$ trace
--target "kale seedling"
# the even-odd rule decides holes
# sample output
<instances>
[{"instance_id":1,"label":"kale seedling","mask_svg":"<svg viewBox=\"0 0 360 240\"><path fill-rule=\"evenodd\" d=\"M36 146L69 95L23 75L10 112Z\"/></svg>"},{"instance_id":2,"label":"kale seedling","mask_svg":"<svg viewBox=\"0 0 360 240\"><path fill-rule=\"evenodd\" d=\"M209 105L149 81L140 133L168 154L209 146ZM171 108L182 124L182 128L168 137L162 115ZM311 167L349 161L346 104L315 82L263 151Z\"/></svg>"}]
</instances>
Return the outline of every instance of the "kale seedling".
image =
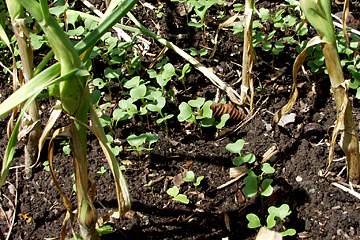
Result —
<instances>
[{"instance_id":1,"label":"kale seedling","mask_svg":"<svg viewBox=\"0 0 360 240\"><path fill-rule=\"evenodd\" d=\"M266 174L271 174L275 172L275 168L271 167L269 163L264 163L261 168L262 172L259 176L254 173L254 172L250 170L245 170L248 175L244 180L245 184L245 186L243 190L244 195L248 197L255 196L253 195L259 194L262 196L269 196L273 193L273 189L271 185L273 181L272 179L263 179L263 175ZM260 185L261 186L261 190L259 190Z\"/></svg>"},{"instance_id":2,"label":"kale seedling","mask_svg":"<svg viewBox=\"0 0 360 240\"><path fill-rule=\"evenodd\" d=\"M193 171L187 171L185 178L182 179L187 182L192 182L195 187L195 188L199 186L204 177L205 176L200 176L196 178L196 181L195 179L195 175Z\"/></svg>"},{"instance_id":3,"label":"kale seedling","mask_svg":"<svg viewBox=\"0 0 360 240\"><path fill-rule=\"evenodd\" d=\"M104 166L101 166L100 170L96 172L100 175L103 176L107 170L106 170Z\"/></svg>"},{"instance_id":4,"label":"kale seedling","mask_svg":"<svg viewBox=\"0 0 360 240\"><path fill-rule=\"evenodd\" d=\"M166 191L168 195L170 195L171 196L173 201L177 201L187 204L189 203L189 200L185 194L179 194L179 188L176 186L172 186L174 187L170 188Z\"/></svg>"},{"instance_id":5,"label":"kale seedling","mask_svg":"<svg viewBox=\"0 0 360 240\"><path fill-rule=\"evenodd\" d=\"M226 149L227 150L232 153L238 154L239 156L234 158L233 161L233 163L235 166L239 166L243 164L244 163L253 163L255 160L255 155L250 153L245 156L244 155L241 151L245 143L246 142L242 139L238 139L235 143L231 143L227 144Z\"/></svg>"},{"instance_id":6,"label":"kale seedling","mask_svg":"<svg viewBox=\"0 0 360 240\"><path fill-rule=\"evenodd\" d=\"M290 207L286 204L282 204L279 208L272 206L268 208L268 212L269 214L266 220L267 224L266 227L270 229L274 227L276 223L276 220L280 220L281 228L284 229L283 222L283 221L287 216L291 214ZM246 218L247 218L249 222L248 225L249 228L257 228L262 226L262 225L259 218L256 214L250 213L251 214L247 214ZM292 236L296 234L296 230L294 229L287 229L287 230L280 232L283 236Z\"/></svg>"},{"instance_id":7,"label":"kale seedling","mask_svg":"<svg viewBox=\"0 0 360 240\"><path fill-rule=\"evenodd\" d=\"M188 103L184 102L182 102L179 106L180 113L179 114L177 118L178 118L179 122L181 122L185 121L189 122L193 121L194 122L201 127L208 127L213 126L215 122L215 118L213 117L213 113L210 107L213 102L209 100L205 102L205 98L199 98L195 100L189 100ZM194 111L191 109L193 108L197 109Z\"/></svg>"},{"instance_id":8,"label":"kale seedling","mask_svg":"<svg viewBox=\"0 0 360 240\"><path fill-rule=\"evenodd\" d=\"M126 149L129 151L136 151L137 154L139 158L139 160L141 160L140 153L140 151L147 150L149 154L150 161L151 161L150 152L152 150L151 145L160 139L160 137L158 136L156 136L150 133L144 133L138 136L134 134L130 135L127 139L128 143L134 148ZM140 146L146 141L144 140L148 140L149 143L147 148Z\"/></svg>"},{"instance_id":9,"label":"kale seedling","mask_svg":"<svg viewBox=\"0 0 360 240\"><path fill-rule=\"evenodd\" d=\"M165 97L163 97L161 92L159 91L152 91L148 97L146 97L150 100L152 100L152 102L149 102L146 106L149 110L153 112L157 112L160 114L161 118L157 119L156 123L157 122L159 124L163 122L165 123L166 131L166 137L168 137L168 133L169 131L168 127L167 120L173 117L175 115L166 113L164 114L162 113L162 109L165 107L166 101Z\"/></svg>"}]
</instances>

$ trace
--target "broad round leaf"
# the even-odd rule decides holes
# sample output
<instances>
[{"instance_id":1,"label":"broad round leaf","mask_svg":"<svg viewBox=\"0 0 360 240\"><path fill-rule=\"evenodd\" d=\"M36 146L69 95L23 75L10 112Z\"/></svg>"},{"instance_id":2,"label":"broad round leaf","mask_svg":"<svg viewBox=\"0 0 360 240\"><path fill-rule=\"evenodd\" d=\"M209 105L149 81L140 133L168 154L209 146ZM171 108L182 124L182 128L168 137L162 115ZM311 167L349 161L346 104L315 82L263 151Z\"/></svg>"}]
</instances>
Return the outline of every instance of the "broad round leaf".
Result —
<instances>
[{"instance_id":1,"label":"broad round leaf","mask_svg":"<svg viewBox=\"0 0 360 240\"><path fill-rule=\"evenodd\" d=\"M171 197L176 197L179 193L179 188L175 186L174 186L170 188L166 191L168 195L173 196Z\"/></svg>"},{"instance_id":2,"label":"broad round leaf","mask_svg":"<svg viewBox=\"0 0 360 240\"><path fill-rule=\"evenodd\" d=\"M132 146L135 146L137 148L142 144L144 143L146 139L146 135L140 134L142 135L138 136L134 134L130 135L127 139L128 143Z\"/></svg>"},{"instance_id":3,"label":"broad round leaf","mask_svg":"<svg viewBox=\"0 0 360 240\"><path fill-rule=\"evenodd\" d=\"M236 143L231 143L227 144L226 149L227 150L232 153L236 153L240 154L245 142L243 139L240 139L235 142Z\"/></svg>"},{"instance_id":4,"label":"broad round leaf","mask_svg":"<svg viewBox=\"0 0 360 240\"><path fill-rule=\"evenodd\" d=\"M249 227L247 228L256 228L261 227L260 218L259 220L258 216L252 213L248 214L247 214L246 218L247 218L249 222L247 226Z\"/></svg>"}]
</instances>

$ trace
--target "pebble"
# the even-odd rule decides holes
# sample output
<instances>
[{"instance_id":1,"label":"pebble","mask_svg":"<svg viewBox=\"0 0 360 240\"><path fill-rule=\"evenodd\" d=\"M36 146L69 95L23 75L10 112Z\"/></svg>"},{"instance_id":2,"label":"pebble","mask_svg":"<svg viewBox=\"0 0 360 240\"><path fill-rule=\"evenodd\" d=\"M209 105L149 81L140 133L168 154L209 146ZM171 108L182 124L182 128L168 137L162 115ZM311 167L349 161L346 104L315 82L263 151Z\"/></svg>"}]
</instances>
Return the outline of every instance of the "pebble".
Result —
<instances>
[{"instance_id":1,"label":"pebble","mask_svg":"<svg viewBox=\"0 0 360 240\"><path fill-rule=\"evenodd\" d=\"M296 179L297 182L301 182L303 180L301 176L297 176Z\"/></svg>"}]
</instances>

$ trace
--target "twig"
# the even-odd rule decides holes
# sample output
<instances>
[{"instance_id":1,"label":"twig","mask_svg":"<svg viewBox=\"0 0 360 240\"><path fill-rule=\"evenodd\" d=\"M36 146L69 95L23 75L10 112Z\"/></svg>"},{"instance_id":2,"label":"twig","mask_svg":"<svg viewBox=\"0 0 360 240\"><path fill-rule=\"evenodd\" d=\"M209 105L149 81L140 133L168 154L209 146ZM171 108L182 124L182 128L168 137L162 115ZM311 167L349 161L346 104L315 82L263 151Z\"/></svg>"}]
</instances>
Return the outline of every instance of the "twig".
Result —
<instances>
[{"instance_id":1,"label":"twig","mask_svg":"<svg viewBox=\"0 0 360 240\"><path fill-rule=\"evenodd\" d=\"M337 187L346 192L347 192L360 199L360 193L357 192L338 183L334 182L332 183L331 184Z\"/></svg>"},{"instance_id":2,"label":"twig","mask_svg":"<svg viewBox=\"0 0 360 240\"><path fill-rule=\"evenodd\" d=\"M237 177L217 187L216 190L220 190L234 183L239 180L244 176L246 175L246 173L242 173L244 174L241 174Z\"/></svg>"}]
</instances>

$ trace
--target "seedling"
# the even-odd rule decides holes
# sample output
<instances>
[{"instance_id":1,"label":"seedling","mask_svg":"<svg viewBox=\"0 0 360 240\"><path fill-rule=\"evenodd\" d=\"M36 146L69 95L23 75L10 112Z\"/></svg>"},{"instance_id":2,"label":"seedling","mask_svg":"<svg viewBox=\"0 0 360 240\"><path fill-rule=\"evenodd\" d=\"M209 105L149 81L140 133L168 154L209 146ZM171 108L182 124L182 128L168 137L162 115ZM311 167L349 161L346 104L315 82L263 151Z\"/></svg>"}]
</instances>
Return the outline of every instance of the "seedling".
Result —
<instances>
[{"instance_id":1,"label":"seedling","mask_svg":"<svg viewBox=\"0 0 360 240\"><path fill-rule=\"evenodd\" d=\"M160 114L161 118L160 118L155 121L159 124L163 122L165 123L166 131L166 137L168 137L168 133L169 131L168 127L167 120L173 117L175 115L171 114L166 114L168 113L163 114L162 109L165 107L166 101L165 97L162 96L162 92L158 91L152 91L148 97L146 98L153 101L154 102L151 102L146 105L147 109L148 109L153 112L157 112Z\"/></svg>"},{"instance_id":2,"label":"seedling","mask_svg":"<svg viewBox=\"0 0 360 240\"><path fill-rule=\"evenodd\" d=\"M244 163L253 163L255 160L256 159L254 154L251 154L251 153L244 156L243 152L242 154L242 149L245 143L246 142L242 139L238 139L235 143L231 143L227 144L226 149L227 150L232 153L238 154L239 156L234 158L233 160L233 164L236 166L239 166L243 164Z\"/></svg>"},{"instance_id":3,"label":"seedling","mask_svg":"<svg viewBox=\"0 0 360 240\"><path fill-rule=\"evenodd\" d=\"M63 151L66 155L70 155L71 151L71 149L69 143L67 141L63 141L59 144L64 146L63 147L62 149Z\"/></svg>"},{"instance_id":4,"label":"seedling","mask_svg":"<svg viewBox=\"0 0 360 240\"><path fill-rule=\"evenodd\" d=\"M179 114L177 118L181 122L185 121L189 122L193 121L194 122L201 127L208 127L213 126L215 122L215 118L213 116L212 111L210 107L213 102L209 100L205 102L205 98L199 98L195 100L189 100L188 103L184 102L182 102L179 106L180 113ZM192 108L196 109L194 112Z\"/></svg>"},{"instance_id":5,"label":"seedling","mask_svg":"<svg viewBox=\"0 0 360 240\"><path fill-rule=\"evenodd\" d=\"M208 54L208 50L205 48L203 48L198 51L196 48L192 47L188 49L191 51L190 52L190 56L191 55L195 57L198 57L199 59L200 61L202 57Z\"/></svg>"},{"instance_id":6,"label":"seedling","mask_svg":"<svg viewBox=\"0 0 360 240\"><path fill-rule=\"evenodd\" d=\"M195 187L195 188L199 186L204 177L205 176L200 176L195 179L195 175L193 171L187 171L185 178L182 179L187 182L192 182Z\"/></svg>"},{"instance_id":7,"label":"seedling","mask_svg":"<svg viewBox=\"0 0 360 240\"><path fill-rule=\"evenodd\" d=\"M49 161L45 161L43 164L44 168L47 172L51 172L50 171Z\"/></svg>"},{"instance_id":8,"label":"seedling","mask_svg":"<svg viewBox=\"0 0 360 240\"><path fill-rule=\"evenodd\" d=\"M269 228L269 229L273 228L276 224L276 220L280 220L281 228L284 229L283 222L284 219L291 214L291 210L287 204L282 204L281 206L277 208L273 206L269 207L268 210L269 215L268 216L266 220L267 223L265 227ZM247 218L249 222L248 225L249 228L257 228L262 226L261 222L259 218L256 214L250 213L251 214L247 214L246 218ZM283 236L292 236L296 234L296 230L294 229L287 229L287 230L280 232Z\"/></svg>"},{"instance_id":9,"label":"seedling","mask_svg":"<svg viewBox=\"0 0 360 240\"><path fill-rule=\"evenodd\" d=\"M100 175L103 176L107 170L106 170L104 166L101 166L100 170L96 172Z\"/></svg>"},{"instance_id":10,"label":"seedling","mask_svg":"<svg viewBox=\"0 0 360 240\"><path fill-rule=\"evenodd\" d=\"M138 136L134 134L130 135L127 139L128 143L134 148L129 148L126 150L131 151L136 151L137 155L138 153L139 160L141 160L140 153L141 151L146 150L148 151L150 160L151 162L150 151L152 150L151 145L160 139L160 137L158 136L156 136L150 133L144 133ZM141 146L147 139L149 143L147 148Z\"/></svg>"},{"instance_id":11,"label":"seedling","mask_svg":"<svg viewBox=\"0 0 360 240\"><path fill-rule=\"evenodd\" d=\"M203 30L203 37L205 37L205 33L206 29L205 26L207 10L213 5L215 4L219 4L222 3L218 0L189 0L188 3L194 7L194 10L196 14L194 17L197 17L201 19L197 21L192 21L187 24L190 26L192 26L198 28L202 28Z\"/></svg>"},{"instance_id":12,"label":"seedling","mask_svg":"<svg viewBox=\"0 0 360 240\"><path fill-rule=\"evenodd\" d=\"M162 18L163 14L160 12L161 10L164 6L165 5L159 5L157 9L156 8L155 12L158 18Z\"/></svg>"},{"instance_id":13,"label":"seedling","mask_svg":"<svg viewBox=\"0 0 360 240\"><path fill-rule=\"evenodd\" d=\"M263 175L266 174L271 174L275 172L275 168L271 167L269 163L264 163L261 168L262 173L259 175L257 175L252 171L248 169L246 172L249 175L244 179L245 185L245 186L243 190L244 195L248 197L255 196L253 195L259 194L262 196L270 196L273 192L273 188L270 184L274 181L271 179L263 179Z\"/></svg>"},{"instance_id":14,"label":"seedling","mask_svg":"<svg viewBox=\"0 0 360 240\"><path fill-rule=\"evenodd\" d=\"M189 202L189 200L185 194L179 194L179 188L176 186L172 186L174 187L170 188L166 191L168 195L170 195L172 197L172 201L177 201L181 202L185 204L188 204Z\"/></svg>"}]
</instances>

